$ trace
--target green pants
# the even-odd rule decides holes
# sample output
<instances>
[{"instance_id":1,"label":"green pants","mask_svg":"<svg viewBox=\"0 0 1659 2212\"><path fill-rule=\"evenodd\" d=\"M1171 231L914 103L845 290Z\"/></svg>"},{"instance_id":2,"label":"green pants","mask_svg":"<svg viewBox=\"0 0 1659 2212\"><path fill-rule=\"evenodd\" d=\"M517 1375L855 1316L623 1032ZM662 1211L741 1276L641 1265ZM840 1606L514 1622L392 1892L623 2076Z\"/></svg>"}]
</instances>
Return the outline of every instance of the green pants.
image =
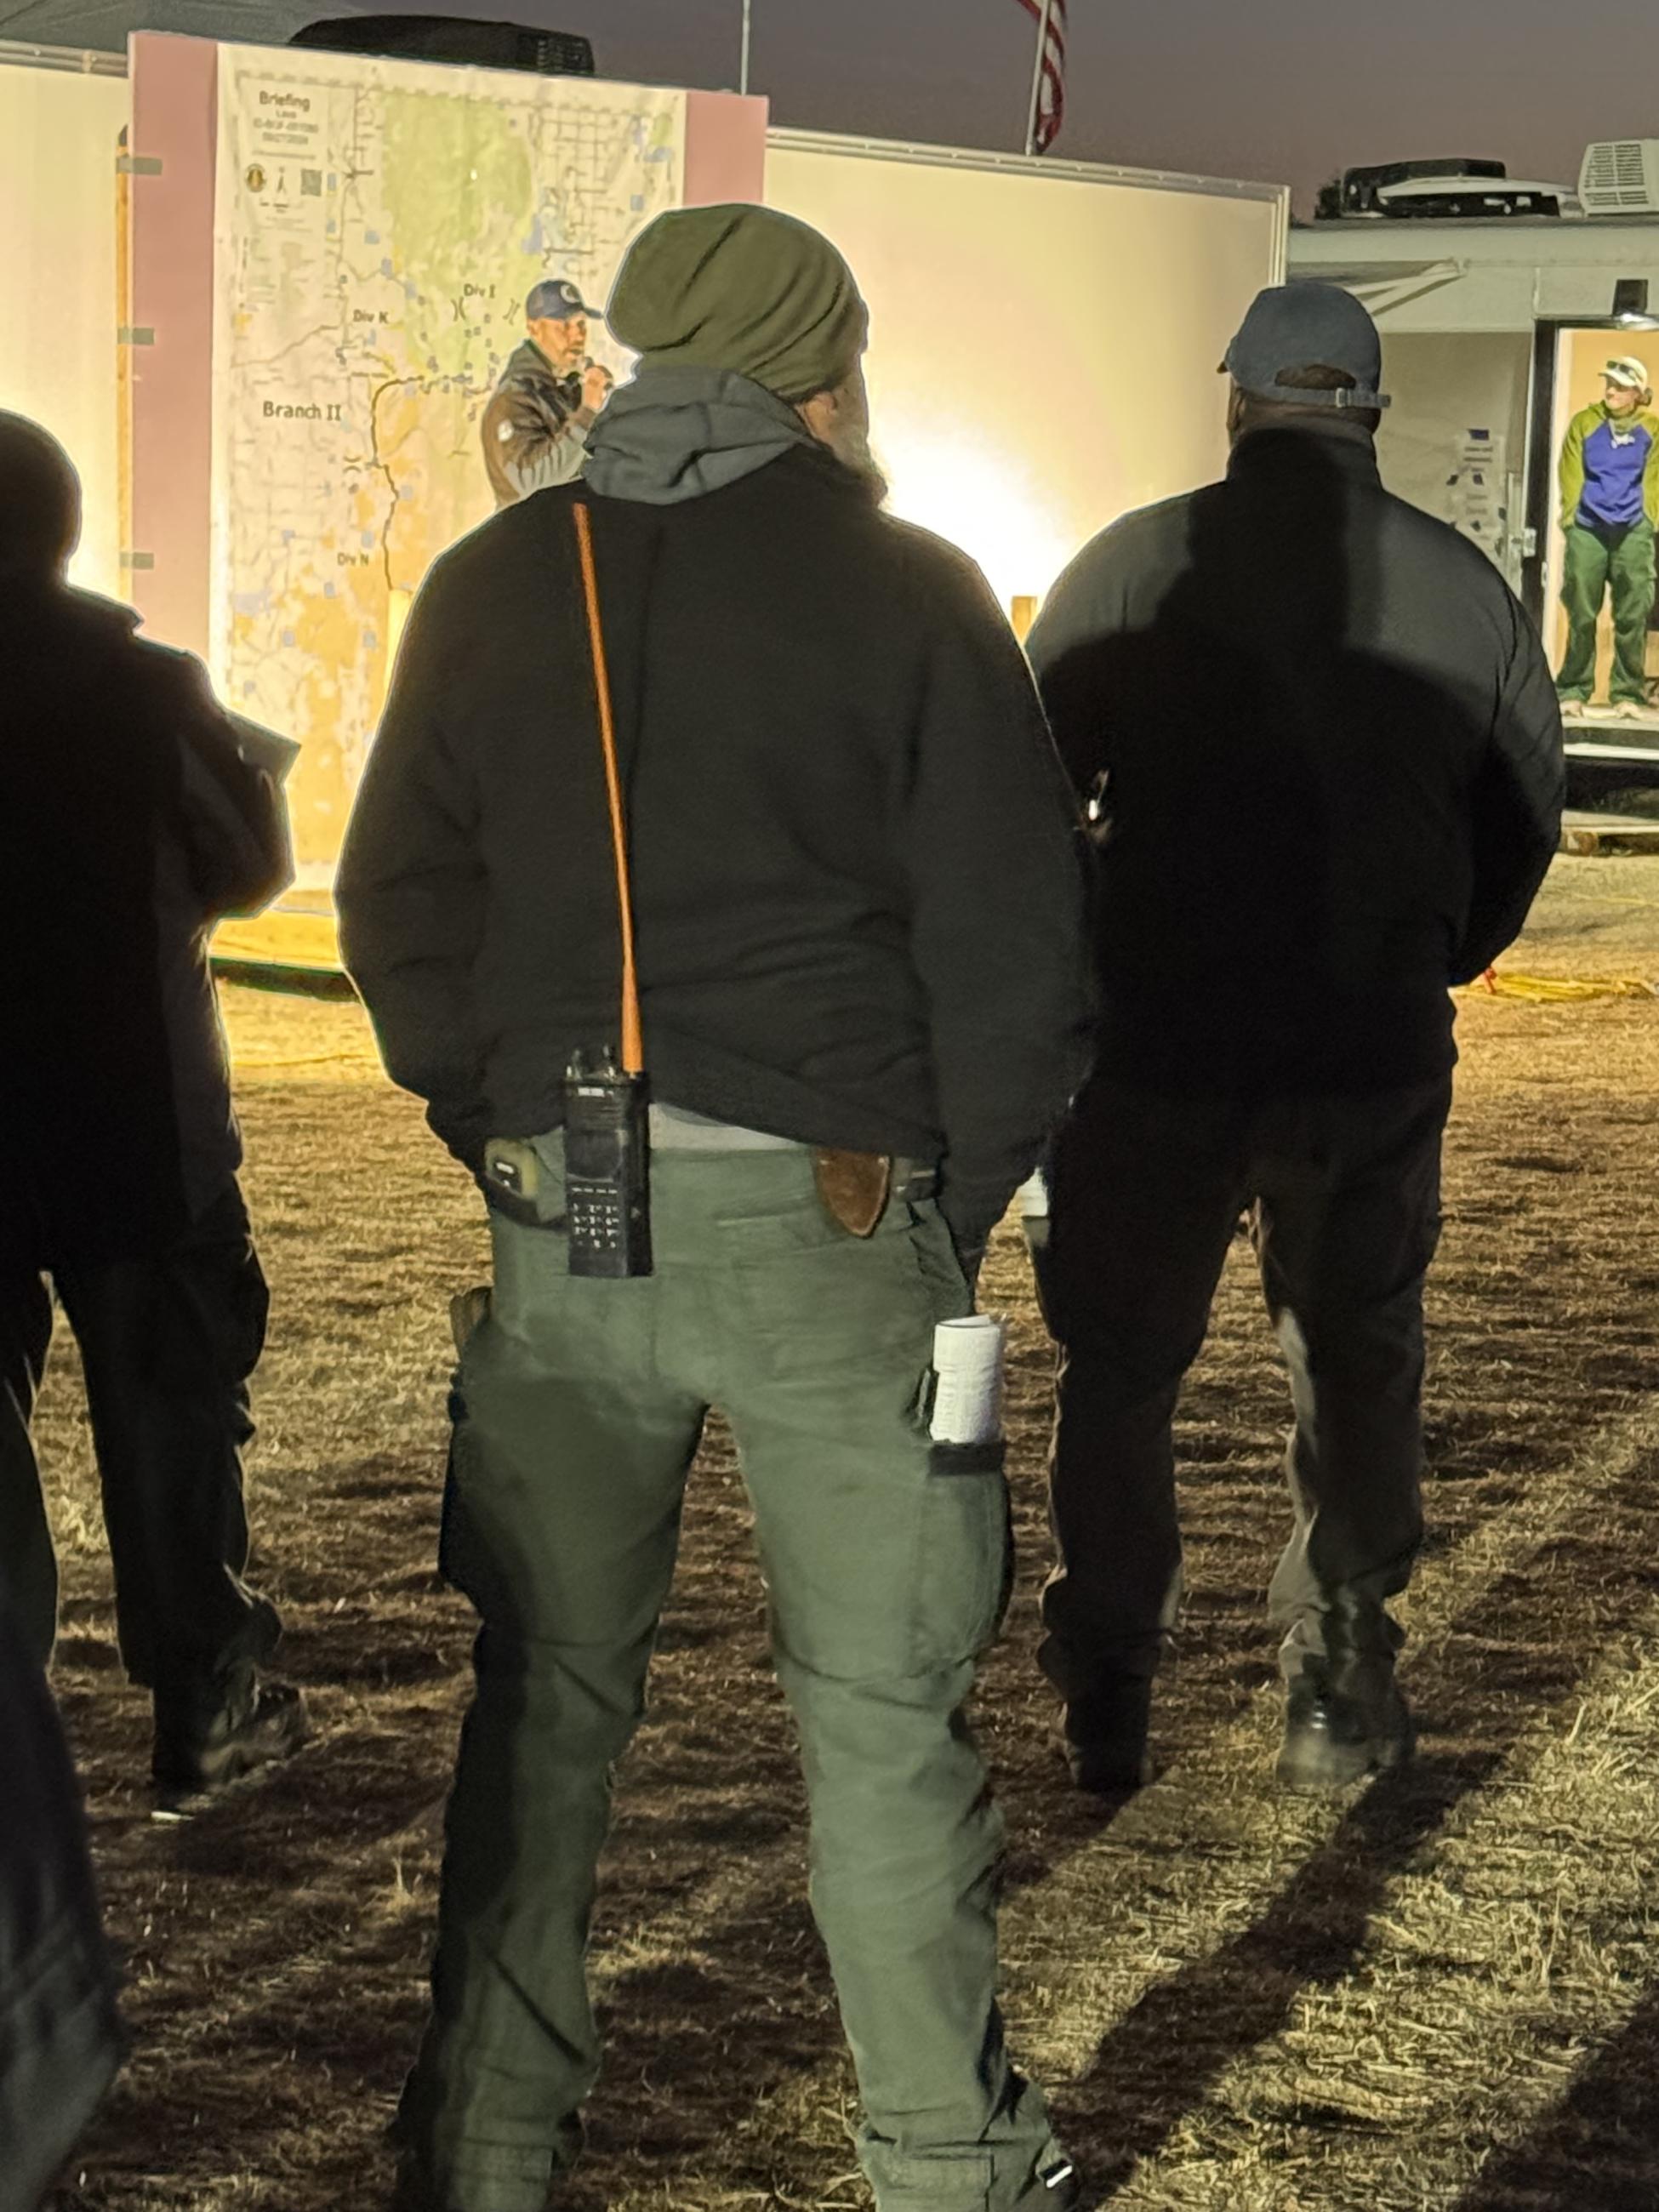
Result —
<instances>
[{"instance_id":1,"label":"green pants","mask_svg":"<svg viewBox=\"0 0 1659 2212\"><path fill-rule=\"evenodd\" d=\"M492 1312L467 1345L459 1372L442 1564L482 1614L476 1681L447 1820L432 2019L404 2101L403 2134L445 2212L541 2212L550 2174L572 2156L600 2054L583 1971L597 1862L608 1824L611 1770L639 1722L654 1635L672 1574L685 1480L711 1404L726 1413L742 1456L771 1604L774 1658L799 1729L811 1808L811 1890L866 2108L864 2160L884 2212L994 2212L1045 2198L1033 2178L1051 2147L1039 2094L1009 2069L995 2004L994 1864L1000 1832L979 1756L960 1717L978 1653L1000 1626L1008 1573L1007 1492L994 1453L969 1472L947 1472L930 1449L919 1410L936 1320L968 1311L970 1297L933 1204L895 1204L867 1243L848 1237L823 1214L804 1152L657 1155L653 1165L654 1275L616 1284L571 1279L562 1230L495 1221ZM557 1139L542 1143L544 1212L562 1212Z\"/></svg>"},{"instance_id":2,"label":"green pants","mask_svg":"<svg viewBox=\"0 0 1659 2212\"><path fill-rule=\"evenodd\" d=\"M1589 702L1595 681L1597 630L1604 596L1611 587L1615 653L1609 693L1613 702L1646 702L1646 640L1656 596L1655 534L1652 526L1644 520L1625 526L1570 526L1565 532L1562 599L1568 620L1568 643L1556 685L1564 701Z\"/></svg>"}]
</instances>

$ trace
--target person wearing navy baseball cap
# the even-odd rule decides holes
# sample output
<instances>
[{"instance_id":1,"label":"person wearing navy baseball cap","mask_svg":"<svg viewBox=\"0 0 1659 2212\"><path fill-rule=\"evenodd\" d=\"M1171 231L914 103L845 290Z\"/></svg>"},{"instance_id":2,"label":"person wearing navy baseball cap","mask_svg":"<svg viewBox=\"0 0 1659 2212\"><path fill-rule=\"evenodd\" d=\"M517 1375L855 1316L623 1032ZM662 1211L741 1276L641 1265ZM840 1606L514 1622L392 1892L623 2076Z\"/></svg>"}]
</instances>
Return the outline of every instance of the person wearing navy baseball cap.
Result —
<instances>
[{"instance_id":1,"label":"person wearing navy baseball cap","mask_svg":"<svg viewBox=\"0 0 1659 2212\"><path fill-rule=\"evenodd\" d=\"M1226 352L1222 370L1231 377L1236 402L1233 427L1249 402L1285 404L1299 411L1327 410L1374 415L1391 404L1382 390L1381 337L1369 312L1355 296L1339 286L1314 282L1271 287L1258 294Z\"/></svg>"},{"instance_id":2,"label":"person wearing navy baseball cap","mask_svg":"<svg viewBox=\"0 0 1659 2212\"><path fill-rule=\"evenodd\" d=\"M1451 987L1477 978L1516 937L1556 846L1564 781L1561 720L1538 633L1483 551L1382 487L1374 439L1386 401L1379 333L1362 303L1340 288L1308 282L1262 291L1225 351L1231 461L1224 481L1118 520L1073 561L1028 641L1061 758L1096 823L1101 863L1094 926L1103 1011L1096 1069L1054 1152L1047 1230L1032 1236L1046 1316L1061 1349L1050 1484L1060 1562L1044 1592L1042 1666L1063 1700L1060 1743L1078 1786L1103 1794L1147 1779L1152 1676L1176 1634L1183 1580L1172 1419L1240 1218L1249 1212L1269 1316L1289 1375L1294 1419L1286 1460L1293 1523L1269 1592L1287 1694L1278 1779L1288 1788L1338 1787L1410 1757L1413 1727L1394 1674L1401 1632L1389 1613L1421 1545L1423 1289L1438 1231L1440 1151L1455 1060Z\"/></svg>"},{"instance_id":3,"label":"person wearing navy baseball cap","mask_svg":"<svg viewBox=\"0 0 1659 2212\"><path fill-rule=\"evenodd\" d=\"M482 434L485 465L498 509L542 489L570 481L581 471L588 432L614 383L610 371L588 357L589 320L599 319L574 283L566 278L547 278L532 287L525 303L527 335L510 357L483 417Z\"/></svg>"}]
</instances>

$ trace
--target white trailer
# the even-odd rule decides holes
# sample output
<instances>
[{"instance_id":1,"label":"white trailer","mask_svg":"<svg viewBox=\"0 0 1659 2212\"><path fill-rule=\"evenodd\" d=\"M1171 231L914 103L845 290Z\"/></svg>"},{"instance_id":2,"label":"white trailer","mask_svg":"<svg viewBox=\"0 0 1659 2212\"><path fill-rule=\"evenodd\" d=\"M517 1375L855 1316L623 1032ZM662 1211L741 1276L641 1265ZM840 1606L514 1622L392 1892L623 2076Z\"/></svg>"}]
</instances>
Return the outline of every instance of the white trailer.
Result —
<instances>
[{"instance_id":1,"label":"white trailer","mask_svg":"<svg viewBox=\"0 0 1659 2212\"><path fill-rule=\"evenodd\" d=\"M1036 158L773 130L768 138L766 199L823 229L846 253L872 307L869 378L875 441L890 477L893 507L970 550L1006 606L1023 623L1081 544L1121 514L1197 486L1225 469L1224 404L1216 366L1255 291L1284 280L1289 194L1285 189Z\"/></svg>"},{"instance_id":2,"label":"white trailer","mask_svg":"<svg viewBox=\"0 0 1659 2212\"><path fill-rule=\"evenodd\" d=\"M1504 573L1540 626L1553 660L1564 644L1559 598L1562 544L1557 491L1557 460L1571 414L1601 395L1601 372L1610 356L1638 355L1658 374L1659 204L1626 213L1445 222L1429 219L1345 218L1294 228L1290 240L1291 276L1340 283L1364 301L1377 320L1383 341L1385 386L1394 398L1379 436L1379 454L1389 488L1478 539ZM1569 726L1570 750L1586 759L1650 760L1659 754L1659 710L1640 725L1576 717ZM1650 668L1659 679L1659 644L1650 639Z\"/></svg>"},{"instance_id":3,"label":"white trailer","mask_svg":"<svg viewBox=\"0 0 1659 2212\"><path fill-rule=\"evenodd\" d=\"M4 303L0 316L0 407L41 422L76 456L84 479L83 539L71 574L83 586L116 596L122 592L118 353L120 289L118 167L129 113L125 63L118 56L0 44L0 237L3 237Z\"/></svg>"}]
</instances>

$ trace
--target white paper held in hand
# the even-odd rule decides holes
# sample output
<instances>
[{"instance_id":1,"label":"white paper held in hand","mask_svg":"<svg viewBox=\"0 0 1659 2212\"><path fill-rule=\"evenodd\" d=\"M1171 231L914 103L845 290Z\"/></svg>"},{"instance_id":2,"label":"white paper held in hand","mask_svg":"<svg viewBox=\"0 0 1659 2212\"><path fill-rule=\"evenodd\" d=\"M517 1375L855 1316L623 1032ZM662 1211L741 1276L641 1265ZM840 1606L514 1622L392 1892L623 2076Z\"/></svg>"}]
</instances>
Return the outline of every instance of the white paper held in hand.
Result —
<instances>
[{"instance_id":1,"label":"white paper held in hand","mask_svg":"<svg viewBox=\"0 0 1659 2212\"><path fill-rule=\"evenodd\" d=\"M996 1316L977 1315L939 1323L935 1328L933 1362L937 1381L929 1431L935 1443L971 1445L995 1441L1000 1435L1004 1351L1006 1322Z\"/></svg>"}]
</instances>

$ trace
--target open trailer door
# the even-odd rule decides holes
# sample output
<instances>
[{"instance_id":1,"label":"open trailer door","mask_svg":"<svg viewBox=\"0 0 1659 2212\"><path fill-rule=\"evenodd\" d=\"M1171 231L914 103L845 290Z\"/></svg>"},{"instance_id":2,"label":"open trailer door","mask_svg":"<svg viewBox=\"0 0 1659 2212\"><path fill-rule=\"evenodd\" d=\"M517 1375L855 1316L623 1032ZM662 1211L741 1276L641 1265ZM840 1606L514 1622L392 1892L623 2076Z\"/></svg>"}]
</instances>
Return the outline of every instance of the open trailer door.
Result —
<instances>
[{"instance_id":1,"label":"open trailer door","mask_svg":"<svg viewBox=\"0 0 1659 2212\"><path fill-rule=\"evenodd\" d=\"M1563 711L1570 756L1611 769L1620 763L1659 766L1659 602L1652 586L1651 519L1659 477L1659 422L1650 402L1635 399L1628 421L1610 422L1601 431L1632 451L1644 441L1653 459L1635 477L1637 505L1644 510L1635 527L1611 526L1569 506L1585 474L1583 462L1564 477L1563 457L1575 430L1601 409L1608 370L1639 369L1659 379L1659 331L1608 320L1540 320L1535 328L1528 475L1527 604L1540 626L1550 662L1564 688ZM1589 590L1601 599L1599 613L1589 613L1581 554L1588 544L1597 564ZM1645 604L1645 618L1632 621L1630 609ZM1638 498L1643 472L1648 477L1645 499ZM1635 541L1645 534L1648 550L1643 555ZM1577 586L1568 592L1570 569Z\"/></svg>"}]
</instances>

